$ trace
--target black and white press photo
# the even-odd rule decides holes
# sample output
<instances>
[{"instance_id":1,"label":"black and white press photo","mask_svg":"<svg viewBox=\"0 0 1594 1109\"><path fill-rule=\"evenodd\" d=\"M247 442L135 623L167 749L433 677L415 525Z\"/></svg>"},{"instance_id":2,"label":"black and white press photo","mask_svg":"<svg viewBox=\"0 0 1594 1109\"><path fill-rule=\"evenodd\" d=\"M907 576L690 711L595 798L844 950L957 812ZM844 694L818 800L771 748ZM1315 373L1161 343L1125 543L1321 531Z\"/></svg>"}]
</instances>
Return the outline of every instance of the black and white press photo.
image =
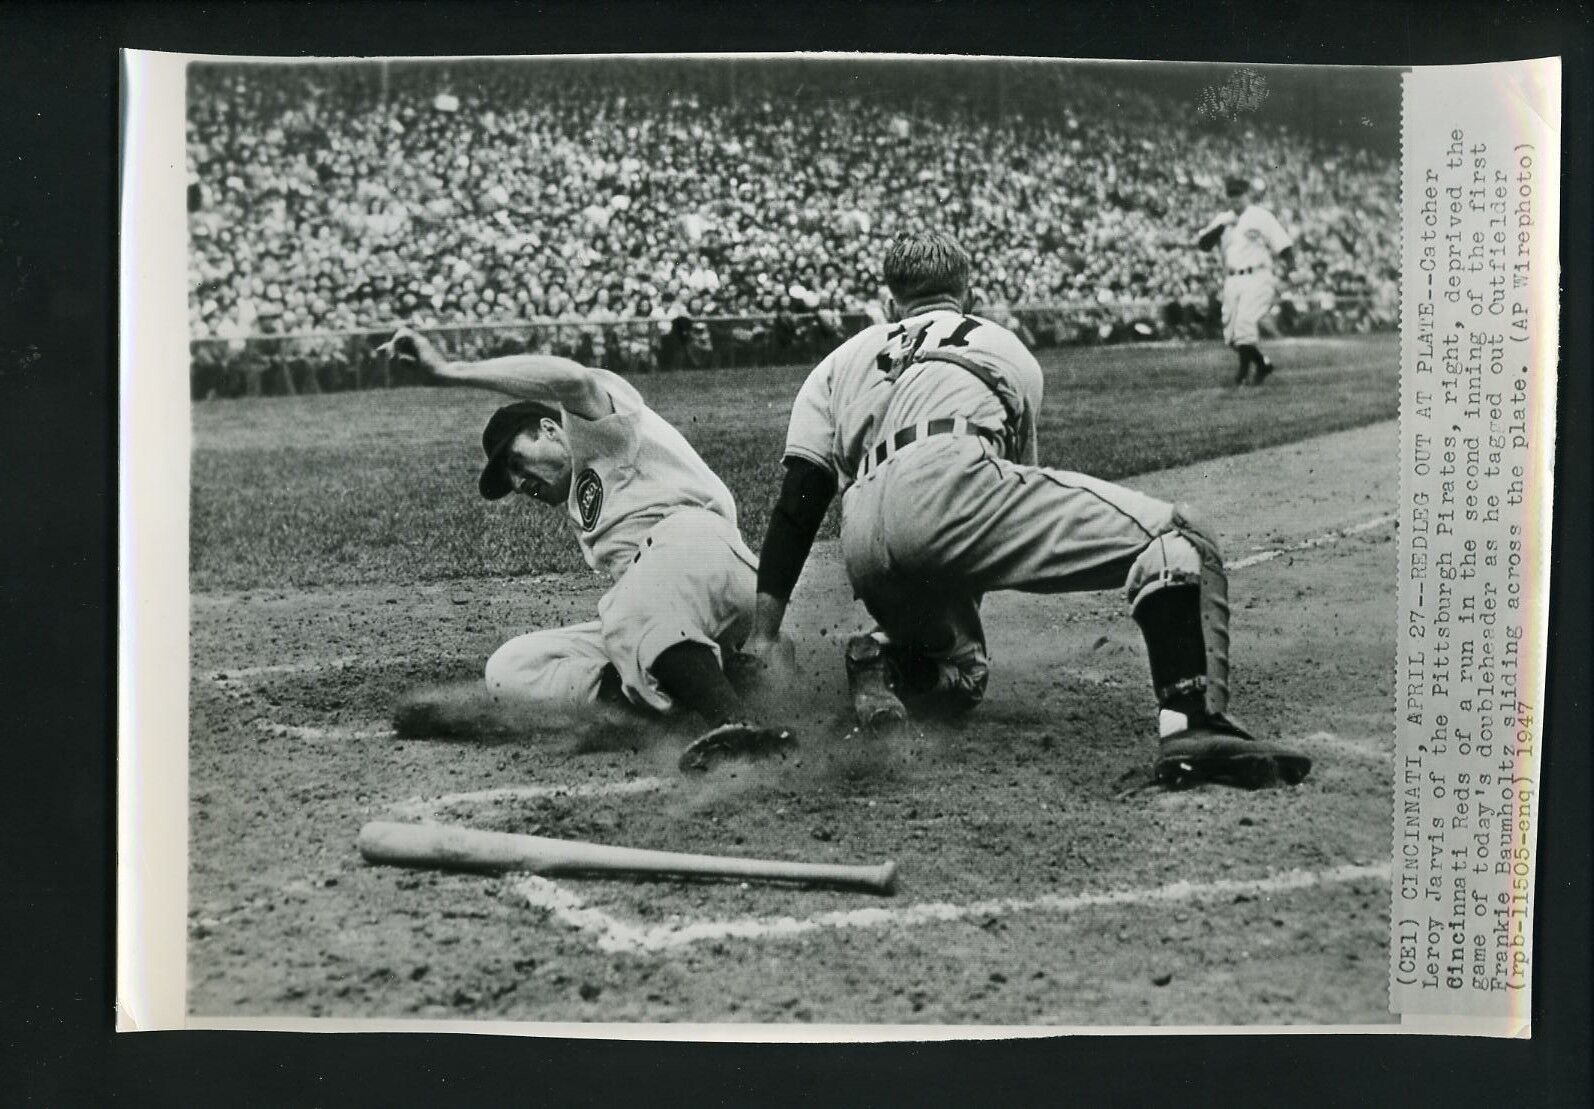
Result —
<instances>
[{"instance_id":1,"label":"black and white press photo","mask_svg":"<svg viewBox=\"0 0 1594 1109\"><path fill-rule=\"evenodd\" d=\"M183 338L166 336L186 437L187 725L183 1003L192 1022L236 1026L318 1018L402 1027L461 1021L590 1027L718 1026L728 1036L832 1025L832 1033L1389 1024L1401 359L1401 70L817 55L186 61L181 149L160 195L182 226Z\"/></svg>"}]
</instances>

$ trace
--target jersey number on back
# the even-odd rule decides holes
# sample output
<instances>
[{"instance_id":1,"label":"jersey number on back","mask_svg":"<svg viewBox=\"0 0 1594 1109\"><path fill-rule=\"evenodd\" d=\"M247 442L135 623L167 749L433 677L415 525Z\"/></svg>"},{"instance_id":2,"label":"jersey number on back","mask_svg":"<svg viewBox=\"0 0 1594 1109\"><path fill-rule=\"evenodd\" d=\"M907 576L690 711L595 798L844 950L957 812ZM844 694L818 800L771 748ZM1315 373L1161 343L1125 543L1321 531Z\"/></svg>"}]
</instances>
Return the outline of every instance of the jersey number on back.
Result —
<instances>
[{"instance_id":1,"label":"jersey number on back","mask_svg":"<svg viewBox=\"0 0 1594 1109\"><path fill-rule=\"evenodd\" d=\"M898 376L910 365L919 360L919 354L930 332L930 325L918 328L910 335L905 324L898 323L887 335L887 344L876 359L876 369L894 378ZM936 349L968 346L968 336L981 325L979 320L964 316L950 333L943 337L936 345Z\"/></svg>"}]
</instances>

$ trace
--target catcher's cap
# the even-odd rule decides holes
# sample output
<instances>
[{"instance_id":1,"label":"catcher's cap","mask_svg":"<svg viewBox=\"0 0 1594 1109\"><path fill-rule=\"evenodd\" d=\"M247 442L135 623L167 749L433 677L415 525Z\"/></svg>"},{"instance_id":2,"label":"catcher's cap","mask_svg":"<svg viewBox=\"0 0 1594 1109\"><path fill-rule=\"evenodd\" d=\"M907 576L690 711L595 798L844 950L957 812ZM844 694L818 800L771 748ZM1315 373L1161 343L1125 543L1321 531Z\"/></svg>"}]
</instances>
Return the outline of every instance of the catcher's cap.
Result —
<instances>
[{"instance_id":1,"label":"catcher's cap","mask_svg":"<svg viewBox=\"0 0 1594 1109\"><path fill-rule=\"evenodd\" d=\"M499 500L514 490L514 483L507 469L508 447L522 431L546 418L559 422L561 417L557 408L534 401L520 401L499 408L489 419L482 434L482 444L487 460L480 475L478 486L482 497L489 500Z\"/></svg>"},{"instance_id":2,"label":"catcher's cap","mask_svg":"<svg viewBox=\"0 0 1594 1109\"><path fill-rule=\"evenodd\" d=\"M1249 181L1241 177L1231 176L1226 179L1225 184L1226 195L1231 198L1243 196L1250 191L1251 185Z\"/></svg>"}]
</instances>

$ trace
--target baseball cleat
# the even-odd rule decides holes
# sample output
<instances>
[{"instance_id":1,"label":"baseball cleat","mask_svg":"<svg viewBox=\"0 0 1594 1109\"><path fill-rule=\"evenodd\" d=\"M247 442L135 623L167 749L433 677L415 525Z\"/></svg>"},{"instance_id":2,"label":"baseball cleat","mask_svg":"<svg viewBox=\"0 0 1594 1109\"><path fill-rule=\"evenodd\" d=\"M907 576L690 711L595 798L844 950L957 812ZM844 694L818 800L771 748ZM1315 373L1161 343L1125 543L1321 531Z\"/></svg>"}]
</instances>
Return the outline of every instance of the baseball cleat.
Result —
<instances>
[{"instance_id":1,"label":"baseball cleat","mask_svg":"<svg viewBox=\"0 0 1594 1109\"><path fill-rule=\"evenodd\" d=\"M908 712L902 701L881 681L879 689L870 688L874 683L866 680L863 684L866 688L855 688L853 698L854 712L863 733L875 739L888 739L899 734L908 726Z\"/></svg>"},{"instance_id":2,"label":"baseball cleat","mask_svg":"<svg viewBox=\"0 0 1594 1109\"><path fill-rule=\"evenodd\" d=\"M1311 758L1267 742L1258 740L1226 717L1214 715L1162 739L1154 770L1154 781L1167 786L1179 787L1209 782L1256 789L1280 783L1294 785L1305 779L1311 768Z\"/></svg>"},{"instance_id":3,"label":"baseball cleat","mask_svg":"<svg viewBox=\"0 0 1594 1109\"><path fill-rule=\"evenodd\" d=\"M678 765L680 770L687 773L705 772L729 759L761 759L775 756L784 757L797 747L797 741L790 731L782 728L767 728L745 723L728 723L712 729L691 743L681 755Z\"/></svg>"},{"instance_id":4,"label":"baseball cleat","mask_svg":"<svg viewBox=\"0 0 1594 1109\"><path fill-rule=\"evenodd\" d=\"M894 668L879 643L868 635L854 637L848 644L846 654L846 671L856 719L865 733L876 738L888 737L904 727L908 719L907 709L896 690Z\"/></svg>"}]
</instances>

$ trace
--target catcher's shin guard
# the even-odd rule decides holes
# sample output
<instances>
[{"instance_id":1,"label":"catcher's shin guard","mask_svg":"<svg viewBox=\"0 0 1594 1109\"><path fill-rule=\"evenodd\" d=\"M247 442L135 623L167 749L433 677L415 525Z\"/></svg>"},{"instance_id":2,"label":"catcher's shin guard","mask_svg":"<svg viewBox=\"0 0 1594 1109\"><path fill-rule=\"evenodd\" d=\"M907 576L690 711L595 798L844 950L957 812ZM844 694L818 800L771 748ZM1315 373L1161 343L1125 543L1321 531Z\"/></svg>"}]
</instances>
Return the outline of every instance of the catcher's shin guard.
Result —
<instances>
[{"instance_id":1,"label":"catcher's shin guard","mask_svg":"<svg viewBox=\"0 0 1594 1109\"><path fill-rule=\"evenodd\" d=\"M896 667L885 644L874 634L860 634L852 637L847 643L845 653L846 672L854 709L859 724L870 733L883 735L900 726L907 720L907 711L897 692L900 680Z\"/></svg>"},{"instance_id":2,"label":"catcher's shin guard","mask_svg":"<svg viewBox=\"0 0 1594 1109\"><path fill-rule=\"evenodd\" d=\"M1156 537L1131 567L1127 589L1133 615L1145 638L1158 705L1191 715L1192 711L1221 715L1226 711L1229 697L1229 611L1226 575L1218 546L1195 525L1182 507L1173 514L1175 530Z\"/></svg>"},{"instance_id":3,"label":"catcher's shin guard","mask_svg":"<svg viewBox=\"0 0 1594 1109\"><path fill-rule=\"evenodd\" d=\"M1181 713L1190 718L1198 718L1207 712L1208 662L1200 609L1200 587L1193 585L1172 585L1145 596L1134 608L1133 615L1145 639L1153 686L1159 708Z\"/></svg>"},{"instance_id":4,"label":"catcher's shin guard","mask_svg":"<svg viewBox=\"0 0 1594 1109\"><path fill-rule=\"evenodd\" d=\"M1280 782L1293 785L1307 777L1312 763L1306 756L1257 739L1228 715L1228 584L1217 545L1178 512L1173 517L1177 531L1157 538L1136 563L1129 580L1132 612L1144 635L1158 706L1183 725L1163 734L1153 774L1156 780L1171 787L1209 781L1255 789Z\"/></svg>"}]
</instances>

